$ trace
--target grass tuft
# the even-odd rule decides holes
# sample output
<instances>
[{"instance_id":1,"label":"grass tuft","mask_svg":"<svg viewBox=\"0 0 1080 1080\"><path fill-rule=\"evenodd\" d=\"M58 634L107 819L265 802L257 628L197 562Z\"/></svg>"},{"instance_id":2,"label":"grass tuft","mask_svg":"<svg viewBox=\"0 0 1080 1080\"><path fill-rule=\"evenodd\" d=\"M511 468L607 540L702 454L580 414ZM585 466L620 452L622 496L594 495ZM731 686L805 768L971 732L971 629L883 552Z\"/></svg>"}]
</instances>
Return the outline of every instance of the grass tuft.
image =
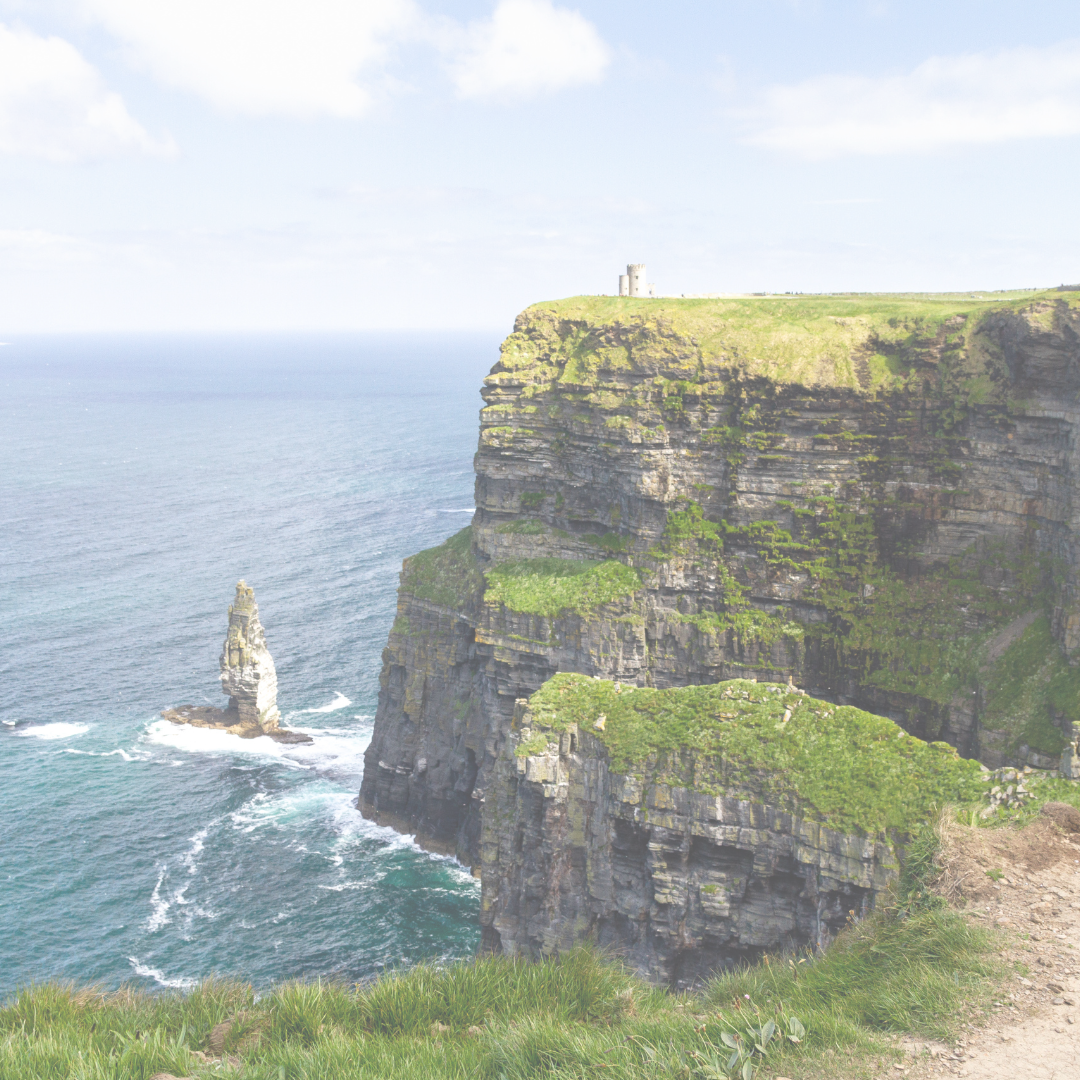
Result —
<instances>
[{"instance_id":1,"label":"grass tuft","mask_svg":"<svg viewBox=\"0 0 1080 1080\"><path fill-rule=\"evenodd\" d=\"M554 558L541 558L500 564L486 573L488 586L484 601L502 604L512 611L553 618L567 612L584 615L599 606L630 596L641 588L641 580L636 570L616 561L567 560Z\"/></svg>"}]
</instances>

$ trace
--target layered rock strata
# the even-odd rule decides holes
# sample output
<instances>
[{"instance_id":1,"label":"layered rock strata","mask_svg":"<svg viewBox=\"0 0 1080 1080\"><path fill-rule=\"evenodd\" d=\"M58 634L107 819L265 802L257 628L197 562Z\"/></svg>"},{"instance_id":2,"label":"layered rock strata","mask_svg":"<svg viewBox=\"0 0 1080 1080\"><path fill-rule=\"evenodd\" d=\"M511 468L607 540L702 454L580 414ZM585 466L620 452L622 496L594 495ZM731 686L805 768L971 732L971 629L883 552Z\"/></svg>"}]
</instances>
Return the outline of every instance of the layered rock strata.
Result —
<instances>
[{"instance_id":1,"label":"layered rock strata","mask_svg":"<svg viewBox=\"0 0 1080 1080\"><path fill-rule=\"evenodd\" d=\"M862 916L898 877L897 823L925 818L933 802L969 798L986 787L979 768L943 743L928 747L885 719L811 699L790 688L745 681L728 682L696 692L638 690L576 676L557 676L529 701L521 700L497 757L484 801L481 851L483 948L527 957L549 954L592 938L640 971L674 987L686 988L719 969L755 959L763 953L822 947L854 916Z\"/></svg>"},{"instance_id":2,"label":"layered rock strata","mask_svg":"<svg viewBox=\"0 0 1080 1080\"><path fill-rule=\"evenodd\" d=\"M244 738L256 738L264 735L284 743L305 743L313 741L309 735L281 728L277 699L277 679L275 666L267 646L253 591L242 579L237 585L234 602L229 606L227 631L219 664L223 692L230 698L226 709L197 706L184 706L164 711L161 715L173 722L225 730Z\"/></svg>"},{"instance_id":3,"label":"layered rock strata","mask_svg":"<svg viewBox=\"0 0 1080 1080\"><path fill-rule=\"evenodd\" d=\"M1078 548L1080 302L1070 293L998 298L850 297L707 301L571 300L531 307L520 316L484 386L473 525L444 545L406 560L382 672L380 699L360 797L361 811L479 866L482 809L516 706L558 671L575 671L645 687L676 687L740 677L794 681L819 697L884 714L921 738L943 740L990 765L1057 766L1080 718Z\"/></svg>"}]
</instances>

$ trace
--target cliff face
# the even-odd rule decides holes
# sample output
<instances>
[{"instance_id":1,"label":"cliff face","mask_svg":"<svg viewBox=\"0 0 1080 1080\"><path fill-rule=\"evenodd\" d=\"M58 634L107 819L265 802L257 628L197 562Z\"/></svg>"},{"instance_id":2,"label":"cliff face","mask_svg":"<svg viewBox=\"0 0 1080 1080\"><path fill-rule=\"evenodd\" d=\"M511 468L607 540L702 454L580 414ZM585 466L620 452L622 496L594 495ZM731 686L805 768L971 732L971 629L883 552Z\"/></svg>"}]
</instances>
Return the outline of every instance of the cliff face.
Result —
<instances>
[{"instance_id":1,"label":"cliff face","mask_svg":"<svg viewBox=\"0 0 1080 1080\"><path fill-rule=\"evenodd\" d=\"M529 701L520 701L495 764L483 809L481 919L485 949L532 956L571 947L588 936L617 950L635 968L675 987L688 987L711 972L769 951L826 944L854 913L863 915L899 872L894 830L929 814L932 803L967 798L984 788L979 767L945 744L926 745L883 718L814 700L793 688L740 680L682 690L643 690L575 675L558 675Z\"/></svg>"},{"instance_id":2,"label":"cliff face","mask_svg":"<svg viewBox=\"0 0 1080 1080\"><path fill-rule=\"evenodd\" d=\"M715 301L574 300L536 306L521 315L484 387L473 526L442 546L407 560L383 668L380 700L360 798L362 812L417 834L419 839L479 865L482 809L513 722L514 707L558 671L580 672L643 687L678 687L740 677L786 681L788 676L818 697L884 714L923 739L940 739L989 764L1057 765L1080 717L1080 681L1069 660L1080 648L1076 502L1080 303L1072 294L1056 292L1003 300L874 297ZM620 818L623 797L597 789L604 815Z\"/></svg>"}]
</instances>

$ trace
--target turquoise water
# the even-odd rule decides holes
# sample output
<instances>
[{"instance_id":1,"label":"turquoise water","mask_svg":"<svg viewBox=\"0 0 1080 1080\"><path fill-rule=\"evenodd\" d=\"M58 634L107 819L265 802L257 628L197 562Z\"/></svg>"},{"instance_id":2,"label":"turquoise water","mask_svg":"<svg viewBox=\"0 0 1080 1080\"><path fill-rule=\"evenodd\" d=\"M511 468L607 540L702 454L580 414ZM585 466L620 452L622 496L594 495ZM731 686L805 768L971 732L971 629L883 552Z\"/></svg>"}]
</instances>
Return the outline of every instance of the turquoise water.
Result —
<instances>
[{"instance_id":1,"label":"turquoise water","mask_svg":"<svg viewBox=\"0 0 1080 1080\"><path fill-rule=\"evenodd\" d=\"M480 335L365 335L353 336L14 339L0 349L0 648L0 993L43 978L181 988L214 972L266 984L283 978L321 975L355 979L421 959L468 956L477 945L478 884L454 861L422 853L403 837L363 821L354 806L377 698L380 656L393 615L400 559L453 533L470 521L479 383L497 354L497 339ZM279 704L287 723L313 734L311 746L288 747L171 725L158 717L162 708L189 703L222 705L217 662L235 581L253 584L279 678Z\"/></svg>"}]
</instances>

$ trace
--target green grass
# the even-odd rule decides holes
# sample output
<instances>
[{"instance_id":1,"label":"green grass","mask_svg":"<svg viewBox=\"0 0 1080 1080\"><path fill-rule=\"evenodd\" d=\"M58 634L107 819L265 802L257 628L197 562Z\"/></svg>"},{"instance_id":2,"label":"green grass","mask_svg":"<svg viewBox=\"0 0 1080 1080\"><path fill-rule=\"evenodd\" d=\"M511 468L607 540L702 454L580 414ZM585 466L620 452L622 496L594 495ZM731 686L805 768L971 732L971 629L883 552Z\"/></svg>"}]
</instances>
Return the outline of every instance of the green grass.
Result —
<instances>
[{"instance_id":1,"label":"green grass","mask_svg":"<svg viewBox=\"0 0 1080 1080\"><path fill-rule=\"evenodd\" d=\"M641 579L636 571L617 561L561 560L552 557L500 564L485 574L488 583L484 602L501 604L512 611L554 618L565 613L584 615L599 606L630 596L641 588Z\"/></svg>"},{"instance_id":2,"label":"green grass","mask_svg":"<svg viewBox=\"0 0 1080 1080\"><path fill-rule=\"evenodd\" d=\"M903 916L897 911L882 911L845 931L823 957L773 957L764 965L720 977L697 994L677 994L652 987L589 948L537 963L490 957L441 969L422 965L360 989L326 982L287 983L257 997L249 986L210 981L188 994L100 993L49 984L25 990L0 1009L0 1076L8 1080L144 1080L160 1070L183 1076L223 1075L219 1067L199 1062L192 1051L207 1050L213 1026L232 1019L224 1049L240 1058L248 1080L537 1080L590 1080L598 1074L618 1080L718 1080L727 1075L732 1043L743 1048L742 1061L761 1077L810 1069L828 1052L890 1054L885 1034L908 1031L941 1037L950 1034L972 1011L988 1005L995 971L987 960L993 939L947 910L930 909ZM759 1052L763 1032L773 1036Z\"/></svg>"},{"instance_id":3,"label":"green grass","mask_svg":"<svg viewBox=\"0 0 1080 1080\"><path fill-rule=\"evenodd\" d=\"M416 597L447 607L461 609L477 597L482 587L483 579L476 567L471 550L471 526L468 526L437 547L423 551L406 559L402 571L402 589Z\"/></svg>"},{"instance_id":4,"label":"green grass","mask_svg":"<svg viewBox=\"0 0 1080 1080\"><path fill-rule=\"evenodd\" d=\"M501 524L494 529L496 533L502 535L542 535L548 531L542 521L534 518L524 518Z\"/></svg>"},{"instance_id":5,"label":"green grass","mask_svg":"<svg viewBox=\"0 0 1080 1080\"><path fill-rule=\"evenodd\" d=\"M1002 655L992 666L986 685L986 707L979 720L985 729L1008 731L1012 737L1012 750L1022 743L1051 755L1060 753L1066 744L1062 732L1051 722L1051 710L1060 711L1068 720L1080 720L1080 670L1069 665L1052 633L1049 617L1041 616Z\"/></svg>"},{"instance_id":6,"label":"green grass","mask_svg":"<svg viewBox=\"0 0 1080 1080\"><path fill-rule=\"evenodd\" d=\"M573 724L603 742L615 772L640 773L654 755L664 755L654 769L672 773L670 783L715 794L743 794L827 822L832 828L878 834L890 829L907 830L946 803L966 803L980 798L987 786L978 763L960 758L953 748L943 743L927 743L909 735L892 721L849 706L838 706L799 694L785 686L740 680L662 690L617 688L613 682L571 673L553 675L530 699L530 715L524 722L532 728L564 730ZM693 763L687 760L686 750L695 752ZM603 730L594 726L602 715Z\"/></svg>"},{"instance_id":7,"label":"green grass","mask_svg":"<svg viewBox=\"0 0 1080 1080\"><path fill-rule=\"evenodd\" d=\"M699 379L710 371L737 366L750 375L763 375L777 382L816 386L841 386L866 392L903 385L924 360L935 364L942 348L960 350L970 363L972 386L980 380L983 348L977 337L985 315L995 311L1032 309L1036 319L1051 317L1055 306L1078 307L1076 295L1050 290L963 294L866 294L642 300L610 297L575 297L535 305L525 313L534 323L548 314L584 328L572 330L553 354L539 348L525 331L513 335L504 348L504 364L517 371L540 362L554 365L553 380L575 385L595 385L599 372L639 366L642 361L661 359L667 377ZM676 335L692 349L670 340L656 343L649 356L630 351L605 331L637 324Z\"/></svg>"}]
</instances>

